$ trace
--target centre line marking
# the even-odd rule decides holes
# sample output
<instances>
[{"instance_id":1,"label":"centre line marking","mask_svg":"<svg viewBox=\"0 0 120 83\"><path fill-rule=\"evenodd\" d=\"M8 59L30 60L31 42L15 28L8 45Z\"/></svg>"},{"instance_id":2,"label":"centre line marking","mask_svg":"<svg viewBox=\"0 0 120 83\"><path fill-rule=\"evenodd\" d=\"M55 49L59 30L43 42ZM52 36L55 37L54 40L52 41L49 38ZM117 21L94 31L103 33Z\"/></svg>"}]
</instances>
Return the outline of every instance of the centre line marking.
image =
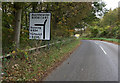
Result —
<instances>
[{"instance_id":1,"label":"centre line marking","mask_svg":"<svg viewBox=\"0 0 120 83\"><path fill-rule=\"evenodd\" d=\"M107 55L107 54L101 46L100 47L106 55Z\"/></svg>"}]
</instances>

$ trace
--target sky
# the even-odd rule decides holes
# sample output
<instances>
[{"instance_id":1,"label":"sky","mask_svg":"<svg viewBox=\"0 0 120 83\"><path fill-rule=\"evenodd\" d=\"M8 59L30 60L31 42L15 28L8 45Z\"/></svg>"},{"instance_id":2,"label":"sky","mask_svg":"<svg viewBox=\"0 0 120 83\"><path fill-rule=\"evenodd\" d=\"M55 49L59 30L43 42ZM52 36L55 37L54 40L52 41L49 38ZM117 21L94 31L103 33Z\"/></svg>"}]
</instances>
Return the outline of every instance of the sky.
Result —
<instances>
[{"instance_id":1,"label":"sky","mask_svg":"<svg viewBox=\"0 0 120 83\"><path fill-rule=\"evenodd\" d=\"M118 3L120 0L101 0L104 1L106 4L106 8L109 9L111 8L112 10L118 7Z\"/></svg>"},{"instance_id":2,"label":"sky","mask_svg":"<svg viewBox=\"0 0 120 83\"><path fill-rule=\"evenodd\" d=\"M112 10L118 7L118 1L119 3L119 8L120 6L120 0L101 0L106 3L106 7L109 11L110 7ZM1 11L1 7L0 9Z\"/></svg>"}]
</instances>

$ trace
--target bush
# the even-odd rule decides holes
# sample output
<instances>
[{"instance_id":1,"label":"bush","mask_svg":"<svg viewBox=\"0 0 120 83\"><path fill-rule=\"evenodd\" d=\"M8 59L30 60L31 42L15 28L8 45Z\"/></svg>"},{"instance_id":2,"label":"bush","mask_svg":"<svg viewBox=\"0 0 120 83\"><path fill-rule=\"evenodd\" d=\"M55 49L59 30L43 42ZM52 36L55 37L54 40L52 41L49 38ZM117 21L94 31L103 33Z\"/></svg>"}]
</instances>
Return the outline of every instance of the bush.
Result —
<instances>
[{"instance_id":1,"label":"bush","mask_svg":"<svg viewBox=\"0 0 120 83\"><path fill-rule=\"evenodd\" d=\"M3 27L2 30L2 46L3 50L2 48L3 53L7 53L13 50L13 45L14 47L13 42L13 29L11 27L10 29Z\"/></svg>"}]
</instances>

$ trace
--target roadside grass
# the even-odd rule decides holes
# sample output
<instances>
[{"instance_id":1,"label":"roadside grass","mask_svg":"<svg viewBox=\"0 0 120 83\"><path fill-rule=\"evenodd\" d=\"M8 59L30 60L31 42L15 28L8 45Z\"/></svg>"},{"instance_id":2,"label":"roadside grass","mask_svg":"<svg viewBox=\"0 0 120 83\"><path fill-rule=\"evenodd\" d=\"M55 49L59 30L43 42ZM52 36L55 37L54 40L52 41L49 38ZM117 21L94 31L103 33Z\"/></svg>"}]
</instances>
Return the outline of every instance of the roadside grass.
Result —
<instances>
[{"instance_id":1,"label":"roadside grass","mask_svg":"<svg viewBox=\"0 0 120 83\"><path fill-rule=\"evenodd\" d=\"M50 49L46 48L42 49L39 49L41 50L33 53L28 53L28 57L27 59L22 57L23 58L18 58L14 57L13 59L13 57L9 59L4 59L3 62L3 74L4 72L3 79L5 81L41 81L50 71L48 70L51 70L51 72L54 66L55 65L59 62L63 60L64 57L68 56L68 53L72 52L74 48L76 48L80 43L80 39L69 39L65 42L62 42L58 44L56 44L52 46L50 46ZM23 55L18 55L21 56Z\"/></svg>"},{"instance_id":2,"label":"roadside grass","mask_svg":"<svg viewBox=\"0 0 120 83\"><path fill-rule=\"evenodd\" d=\"M98 40L111 42L115 43L120 44L120 39L107 38L81 38L79 39L83 39L90 40L88 39L94 40Z\"/></svg>"}]
</instances>

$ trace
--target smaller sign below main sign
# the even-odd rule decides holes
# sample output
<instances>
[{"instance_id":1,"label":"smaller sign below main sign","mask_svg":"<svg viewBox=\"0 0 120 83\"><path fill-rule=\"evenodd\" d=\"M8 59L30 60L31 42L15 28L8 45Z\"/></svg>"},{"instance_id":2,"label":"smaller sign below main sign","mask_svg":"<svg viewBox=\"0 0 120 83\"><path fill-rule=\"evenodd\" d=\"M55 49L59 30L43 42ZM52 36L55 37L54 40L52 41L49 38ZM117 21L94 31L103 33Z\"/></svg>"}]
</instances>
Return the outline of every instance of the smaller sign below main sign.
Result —
<instances>
[{"instance_id":1,"label":"smaller sign below main sign","mask_svg":"<svg viewBox=\"0 0 120 83\"><path fill-rule=\"evenodd\" d=\"M45 40L50 40L50 25L51 13L30 13L30 21L29 34L29 39Z\"/></svg>"}]
</instances>

